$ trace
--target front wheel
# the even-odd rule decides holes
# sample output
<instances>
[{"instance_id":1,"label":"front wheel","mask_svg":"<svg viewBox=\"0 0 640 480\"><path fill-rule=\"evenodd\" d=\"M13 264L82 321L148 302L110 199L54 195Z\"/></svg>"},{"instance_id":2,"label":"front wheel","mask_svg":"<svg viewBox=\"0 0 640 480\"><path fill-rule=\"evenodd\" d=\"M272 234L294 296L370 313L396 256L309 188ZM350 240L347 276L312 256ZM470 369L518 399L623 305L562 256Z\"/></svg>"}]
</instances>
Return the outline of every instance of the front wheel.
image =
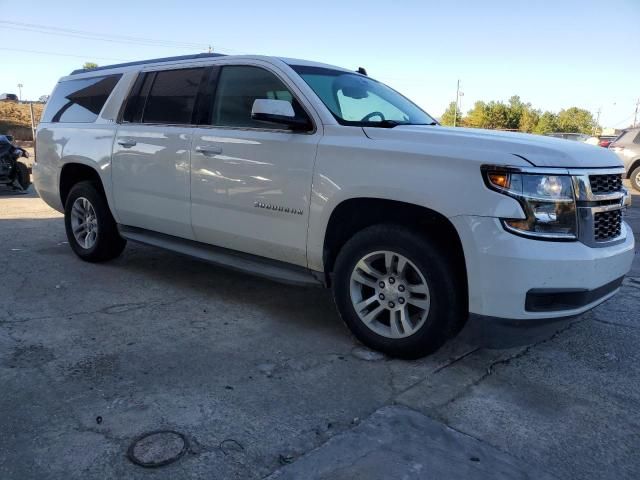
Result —
<instances>
[{"instance_id":1,"label":"front wheel","mask_svg":"<svg viewBox=\"0 0 640 480\"><path fill-rule=\"evenodd\" d=\"M377 225L365 229L350 239L341 250L336 261L333 289L336 303L343 319L354 335L365 345L393 356L404 358L417 358L434 352L445 342L462 322L464 315L465 291L455 273L456 269L450 254L439 245L420 234L405 227L394 225Z\"/></svg>"},{"instance_id":2,"label":"front wheel","mask_svg":"<svg viewBox=\"0 0 640 480\"><path fill-rule=\"evenodd\" d=\"M102 192L98 189L95 183L87 181L82 181L73 186L67 198L65 205L65 224L68 241L72 249L81 259L91 262L100 262L112 259L120 255L127 243L119 234L117 226Z\"/></svg>"}]
</instances>

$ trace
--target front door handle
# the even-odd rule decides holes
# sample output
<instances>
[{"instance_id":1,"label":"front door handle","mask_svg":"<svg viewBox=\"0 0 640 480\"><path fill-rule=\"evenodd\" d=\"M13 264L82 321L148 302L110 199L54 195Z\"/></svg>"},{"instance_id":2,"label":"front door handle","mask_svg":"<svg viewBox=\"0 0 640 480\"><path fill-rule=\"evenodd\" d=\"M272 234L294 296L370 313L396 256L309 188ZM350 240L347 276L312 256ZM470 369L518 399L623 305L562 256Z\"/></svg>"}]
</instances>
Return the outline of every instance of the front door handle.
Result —
<instances>
[{"instance_id":1,"label":"front door handle","mask_svg":"<svg viewBox=\"0 0 640 480\"><path fill-rule=\"evenodd\" d=\"M138 143L134 140L129 138L122 138L120 139L116 142L124 148L130 148L136 145Z\"/></svg>"},{"instance_id":2,"label":"front door handle","mask_svg":"<svg viewBox=\"0 0 640 480\"><path fill-rule=\"evenodd\" d=\"M218 146L215 146L210 145L206 146L198 146L194 149L198 152L204 155L214 155L221 154L222 152L222 147Z\"/></svg>"}]
</instances>

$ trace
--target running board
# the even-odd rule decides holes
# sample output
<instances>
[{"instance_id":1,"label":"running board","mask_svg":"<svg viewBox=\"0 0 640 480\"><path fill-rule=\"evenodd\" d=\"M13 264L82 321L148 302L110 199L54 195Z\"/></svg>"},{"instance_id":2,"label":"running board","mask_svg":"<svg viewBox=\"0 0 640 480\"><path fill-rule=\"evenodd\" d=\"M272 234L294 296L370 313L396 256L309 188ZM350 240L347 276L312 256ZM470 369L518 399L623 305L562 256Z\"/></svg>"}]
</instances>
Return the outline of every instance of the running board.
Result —
<instances>
[{"instance_id":1,"label":"running board","mask_svg":"<svg viewBox=\"0 0 640 480\"><path fill-rule=\"evenodd\" d=\"M323 274L295 265L228 249L135 227L118 225L119 234L125 239L170 250L185 255L201 259L211 263L238 271L252 274L283 283L302 286L325 286Z\"/></svg>"}]
</instances>

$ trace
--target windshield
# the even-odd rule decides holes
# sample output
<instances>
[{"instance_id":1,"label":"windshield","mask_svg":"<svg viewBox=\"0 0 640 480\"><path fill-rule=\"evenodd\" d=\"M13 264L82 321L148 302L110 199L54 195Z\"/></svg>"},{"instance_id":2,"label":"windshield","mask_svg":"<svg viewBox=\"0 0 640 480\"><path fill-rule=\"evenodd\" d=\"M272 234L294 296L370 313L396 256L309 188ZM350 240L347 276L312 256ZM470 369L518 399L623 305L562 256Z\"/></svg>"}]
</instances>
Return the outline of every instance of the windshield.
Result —
<instances>
[{"instance_id":1,"label":"windshield","mask_svg":"<svg viewBox=\"0 0 640 480\"><path fill-rule=\"evenodd\" d=\"M381 83L363 75L328 68L292 65L292 67L314 91L339 122L344 125L390 127L403 124L422 125L433 125L438 124L435 120L417 106L394 90Z\"/></svg>"}]
</instances>

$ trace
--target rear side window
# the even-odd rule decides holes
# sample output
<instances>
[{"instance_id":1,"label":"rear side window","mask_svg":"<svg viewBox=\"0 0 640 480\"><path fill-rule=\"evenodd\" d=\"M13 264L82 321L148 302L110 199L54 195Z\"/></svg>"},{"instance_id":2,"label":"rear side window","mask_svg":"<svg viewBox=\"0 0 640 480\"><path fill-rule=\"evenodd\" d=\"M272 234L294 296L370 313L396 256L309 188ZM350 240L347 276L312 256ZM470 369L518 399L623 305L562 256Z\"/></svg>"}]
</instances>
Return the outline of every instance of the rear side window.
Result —
<instances>
[{"instance_id":1,"label":"rear side window","mask_svg":"<svg viewBox=\"0 0 640 480\"><path fill-rule=\"evenodd\" d=\"M59 83L48 103L42 122L85 123L90 123L95 121L114 88L122 76L118 74L67 81Z\"/></svg>"},{"instance_id":2,"label":"rear side window","mask_svg":"<svg viewBox=\"0 0 640 480\"><path fill-rule=\"evenodd\" d=\"M612 143L625 144L629 144L633 143L640 144L640 130L626 130L615 139Z\"/></svg>"},{"instance_id":3,"label":"rear side window","mask_svg":"<svg viewBox=\"0 0 640 480\"><path fill-rule=\"evenodd\" d=\"M205 71L204 67L156 72L147 97L142 116L142 123L179 124L191 124L197 94Z\"/></svg>"}]
</instances>

